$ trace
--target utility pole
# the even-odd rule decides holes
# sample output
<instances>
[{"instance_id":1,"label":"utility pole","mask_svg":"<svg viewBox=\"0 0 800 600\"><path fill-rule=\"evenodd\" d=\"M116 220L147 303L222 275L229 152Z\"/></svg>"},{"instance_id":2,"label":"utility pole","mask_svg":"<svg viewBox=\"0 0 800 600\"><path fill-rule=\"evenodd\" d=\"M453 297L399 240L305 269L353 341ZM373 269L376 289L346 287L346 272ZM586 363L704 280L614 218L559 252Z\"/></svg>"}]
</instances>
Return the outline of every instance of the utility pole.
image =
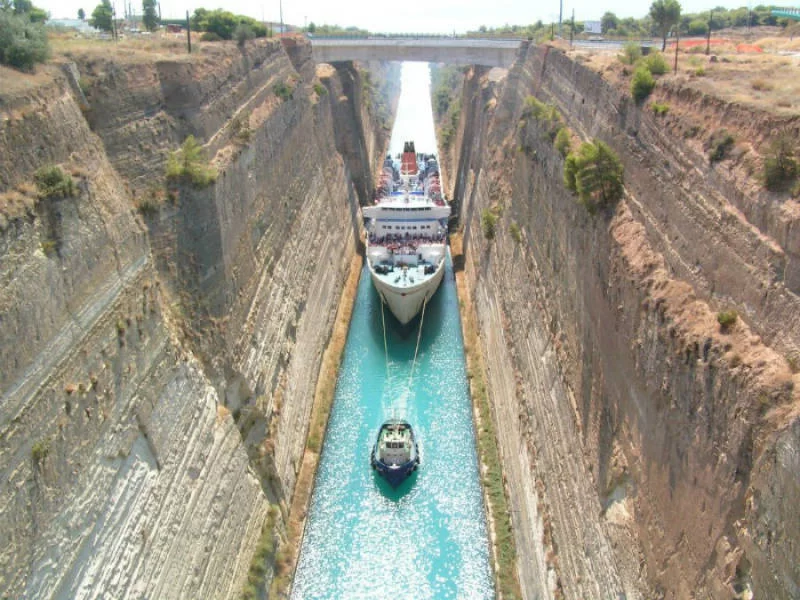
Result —
<instances>
[{"instance_id":1,"label":"utility pole","mask_svg":"<svg viewBox=\"0 0 800 600\"><path fill-rule=\"evenodd\" d=\"M280 21L281 30L280 32L282 36L284 32L284 26L282 10L282 0L279 0Z\"/></svg>"},{"instance_id":2,"label":"utility pole","mask_svg":"<svg viewBox=\"0 0 800 600\"><path fill-rule=\"evenodd\" d=\"M187 39L188 52L190 55L192 51L191 44L191 30L189 12L187 9L186 14Z\"/></svg>"},{"instance_id":3,"label":"utility pole","mask_svg":"<svg viewBox=\"0 0 800 600\"><path fill-rule=\"evenodd\" d=\"M713 10L709 12L708 28L707 37L707 45L705 54L708 55L710 54L710 48L711 30L713 14Z\"/></svg>"},{"instance_id":4,"label":"utility pole","mask_svg":"<svg viewBox=\"0 0 800 600\"><path fill-rule=\"evenodd\" d=\"M112 37L115 41L118 41L118 35L116 19L116 15L115 2L112 6Z\"/></svg>"},{"instance_id":5,"label":"utility pole","mask_svg":"<svg viewBox=\"0 0 800 600\"><path fill-rule=\"evenodd\" d=\"M563 6L563 0L560 0L559 17L559 22L558 20L559 28L559 36L562 37L562 26Z\"/></svg>"},{"instance_id":6,"label":"utility pole","mask_svg":"<svg viewBox=\"0 0 800 600\"><path fill-rule=\"evenodd\" d=\"M676 43L675 47L674 68L674 74L677 74L678 64L678 54L680 35L680 27L678 27L676 31Z\"/></svg>"},{"instance_id":7,"label":"utility pole","mask_svg":"<svg viewBox=\"0 0 800 600\"><path fill-rule=\"evenodd\" d=\"M574 9L573 7L572 14L572 15L570 27L570 47L572 47L573 43L573 38L575 26L575 16Z\"/></svg>"}]
</instances>

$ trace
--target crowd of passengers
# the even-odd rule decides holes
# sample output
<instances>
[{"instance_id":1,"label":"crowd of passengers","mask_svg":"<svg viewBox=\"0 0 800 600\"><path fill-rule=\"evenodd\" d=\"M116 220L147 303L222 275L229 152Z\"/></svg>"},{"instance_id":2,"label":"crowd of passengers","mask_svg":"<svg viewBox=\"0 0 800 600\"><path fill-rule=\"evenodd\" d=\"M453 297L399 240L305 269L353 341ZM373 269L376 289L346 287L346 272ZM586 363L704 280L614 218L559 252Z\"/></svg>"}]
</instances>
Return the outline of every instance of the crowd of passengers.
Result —
<instances>
[{"instance_id":1,"label":"crowd of passengers","mask_svg":"<svg viewBox=\"0 0 800 600\"><path fill-rule=\"evenodd\" d=\"M415 246L422 243L426 243L435 242L444 243L446 238L446 233L442 233L431 235L427 235L413 234L411 235L407 232L402 234L396 233L379 236L373 233L369 234L369 243L379 245L390 245L394 244Z\"/></svg>"}]
</instances>

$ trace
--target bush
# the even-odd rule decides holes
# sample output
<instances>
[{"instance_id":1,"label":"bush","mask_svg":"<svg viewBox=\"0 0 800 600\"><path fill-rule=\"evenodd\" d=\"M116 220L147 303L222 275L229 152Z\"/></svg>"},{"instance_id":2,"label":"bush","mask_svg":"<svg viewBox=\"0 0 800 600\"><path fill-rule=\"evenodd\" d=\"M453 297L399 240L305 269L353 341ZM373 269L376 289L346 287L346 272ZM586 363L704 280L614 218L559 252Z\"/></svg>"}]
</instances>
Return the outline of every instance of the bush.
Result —
<instances>
[{"instance_id":1,"label":"bush","mask_svg":"<svg viewBox=\"0 0 800 600\"><path fill-rule=\"evenodd\" d=\"M174 181L181 181L189 184L196 188L204 188L216 181L217 173L216 169L209 165L203 147L191 134L186 139L178 151L170 153L167 164L166 171L167 178Z\"/></svg>"},{"instance_id":2,"label":"bush","mask_svg":"<svg viewBox=\"0 0 800 600\"><path fill-rule=\"evenodd\" d=\"M663 54L659 52L653 52L646 57L645 57L643 62L652 75L662 75L668 72L669 68Z\"/></svg>"},{"instance_id":3,"label":"bush","mask_svg":"<svg viewBox=\"0 0 800 600\"><path fill-rule=\"evenodd\" d=\"M571 138L569 129L565 127L561 127L558 131L555 137L554 145L557 151L564 157L568 155L571 149Z\"/></svg>"},{"instance_id":4,"label":"bush","mask_svg":"<svg viewBox=\"0 0 800 600\"><path fill-rule=\"evenodd\" d=\"M200 38L201 41L208 42L218 42L224 40L217 33L211 32L205 32Z\"/></svg>"},{"instance_id":5,"label":"bush","mask_svg":"<svg viewBox=\"0 0 800 600\"><path fill-rule=\"evenodd\" d=\"M233 35L234 39L236 40L239 47L243 47L247 41L251 40L255 38L255 34L252 29L248 24L244 23L240 23L236 28Z\"/></svg>"},{"instance_id":6,"label":"bush","mask_svg":"<svg viewBox=\"0 0 800 600\"><path fill-rule=\"evenodd\" d=\"M39 169L35 172L34 177L40 198L50 198L54 199L74 197L77 190L74 181L70 175L65 173L57 166L47 166Z\"/></svg>"},{"instance_id":7,"label":"bush","mask_svg":"<svg viewBox=\"0 0 800 600\"><path fill-rule=\"evenodd\" d=\"M525 105L522 116L526 119L531 118L539 123L542 131L552 142L555 138L559 129L561 128L563 119L555 106L542 102L533 96L528 96L525 101Z\"/></svg>"},{"instance_id":8,"label":"bush","mask_svg":"<svg viewBox=\"0 0 800 600\"><path fill-rule=\"evenodd\" d=\"M564 168L564 182L567 188L578 194L581 202L592 213L597 209L613 204L621 198L624 191L623 180L624 169L619 159L610 147L600 140L583 143L576 153L570 153L567 157Z\"/></svg>"},{"instance_id":9,"label":"bush","mask_svg":"<svg viewBox=\"0 0 800 600\"><path fill-rule=\"evenodd\" d=\"M789 134L782 134L772 142L769 152L765 158L763 171L764 185L769 191L782 191L790 187L800 173L800 167L796 158L796 147Z\"/></svg>"},{"instance_id":10,"label":"bush","mask_svg":"<svg viewBox=\"0 0 800 600\"><path fill-rule=\"evenodd\" d=\"M284 82L276 84L273 88L274 93L282 100L286 101L293 98L294 87L291 86Z\"/></svg>"},{"instance_id":11,"label":"bush","mask_svg":"<svg viewBox=\"0 0 800 600\"><path fill-rule=\"evenodd\" d=\"M665 103L654 102L650 104L650 107L655 114L659 116L666 115L669 111L669 105Z\"/></svg>"},{"instance_id":12,"label":"bush","mask_svg":"<svg viewBox=\"0 0 800 600\"><path fill-rule=\"evenodd\" d=\"M328 94L327 88L323 85L324 84L319 83L315 83L313 87L314 90L317 95L317 96L322 97Z\"/></svg>"},{"instance_id":13,"label":"bush","mask_svg":"<svg viewBox=\"0 0 800 600\"><path fill-rule=\"evenodd\" d=\"M727 157L730 150L733 146L735 141L732 135L729 134L726 129L719 129L713 133L706 144L706 149L709 154L709 162L714 163L724 160Z\"/></svg>"},{"instance_id":14,"label":"bush","mask_svg":"<svg viewBox=\"0 0 800 600\"><path fill-rule=\"evenodd\" d=\"M32 71L37 63L45 62L49 57L50 53L47 35L43 24L32 22L27 14L16 15L7 10L0 10L0 63L25 71Z\"/></svg>"},{"instance_id":15,"label":"bush","mask_svg":"<svg viewBox=\"0 0 800 600\"><path fill-rule=\"evenodd\" d=\"M513 240L517 243L520 243L522 239L521 234L521 230L516 222L512 221L509 227L509 231Z\"/></svg>"},{"instance_id":16,"label":"bush","mask_svg":"<svg viewBox=\"0 0 800 600\"><path fill-rule=\"evenodd\" d=\"M635 64L642 56L641 46L635 42L628 42L623 48L623 53L617 56L623 64L631 65Z\"/></svg>"},{"instance_id":17,"label":"bush","mask_svg":"<svg viewBox=\"0 0 800 600\"><path fill-rule=\"evenodd\" d=\"M50 445L48 440L41 440L33 444L31 453L34 462L38 464L42 462L49 454L50 450Z\"/></svg>"},{"instance_id":18,"label":"bush","mask_svg":"<svg viewBox=\"0 0 800 600\"><path fill-rule=\"evenodd\" d=\"M494 240L496 228L497 216L491 209L483 209L481 216L481 224L484 237L489 240Z\"/></svg>"},{"instance_id":19,"label":"bush","mask_svg":"<svg viewBox=\"0 0 800 600\"><path fill-rule=\"evenodd\" d=\"M642 65L637 68L634 73L631 84L631 90L632 96L637 103L643 102L649 95L652 91L655 85L655 81L651 73L647 67Z\"/></svg>"},{"instance_id":20,"label":"bush","mask_svg":"<svg viewBox=\"0 0 800 600\"><path fill-rule=\"evenodd\" d=\"M737 312L734 310L729 310L725 311L722 311L717 314L717 320L720 326L722 332L724 332L734 325L737 320L738 316Z\"/></svg>"}]
</instances>

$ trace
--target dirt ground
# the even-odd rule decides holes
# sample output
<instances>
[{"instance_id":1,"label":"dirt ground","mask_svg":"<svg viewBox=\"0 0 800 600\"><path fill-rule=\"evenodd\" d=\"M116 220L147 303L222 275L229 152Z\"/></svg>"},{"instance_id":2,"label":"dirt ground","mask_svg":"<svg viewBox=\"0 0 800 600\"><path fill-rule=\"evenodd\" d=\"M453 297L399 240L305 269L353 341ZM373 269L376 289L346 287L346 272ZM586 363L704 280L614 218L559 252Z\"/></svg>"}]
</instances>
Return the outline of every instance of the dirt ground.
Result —
<instances>
[{"instance_id":1,"label":"dirt ground","mask_svg":"<svg viewBox=\"0 0 800 600\"><path fill-rule=\"evenodd\" d=\"M712 38L709 55L705 55L706 39L681 40L677 55L677 73L674 72L675 44L668 44L664 55L671 72L662 77L674 79L678 83L724 100L753 106L761 110L784 116L800 114L800 78L796 76L800 67L800 33L792 37L788 34L759 37L757 31L755 35L746 36L732 32L727 36L724 31L721 36ZM598 71L609 81L622 84L629 80L634 67L622 63L619 59L620 49L585 49L576 47L567 51L571 56Z\"/></svg>"}]
</instances>

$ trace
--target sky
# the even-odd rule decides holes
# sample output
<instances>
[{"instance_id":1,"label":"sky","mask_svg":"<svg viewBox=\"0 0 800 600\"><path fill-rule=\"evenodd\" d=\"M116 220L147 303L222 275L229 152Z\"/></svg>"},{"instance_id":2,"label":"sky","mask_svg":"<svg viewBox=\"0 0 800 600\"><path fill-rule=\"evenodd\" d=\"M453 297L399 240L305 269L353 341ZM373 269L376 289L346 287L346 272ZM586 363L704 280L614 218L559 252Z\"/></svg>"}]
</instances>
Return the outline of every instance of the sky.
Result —
<instances>
[{"instance_id":1,"label":"sky","mask_svg":"<svg viewBox=\"0 0 800 600\"><path fill-rule=\"evenodd\" d=\"M481 25L496 27L507 24L528 25L540 19L545 22L558 21L559 0L551 0L547 3L527 0L437 0L431 2L413 1L399 2L350 0L161 0L162 16L174 18L184 16L186 11L201 7L211 9L223 7L230 11L276 22L280 21L280 6L282 1L284 22L302 27L307 23L354 26L374 32L401 33L460 33L478 29ZM606 11L614 12L618 17L643 17L648 13L651 0L607 0L602 3L592 0L564 0L564 20L569 19L574 8L576 20L599 20ZM89 16L99 0L34 0L34 4L50 12L53 18L75 18L81 6ZM683 12L701 12L717 6L733 8L747 5L747 0L682 0ZM141 11L141 0L131 0L136 13ZM124 0L113 0L120 15ZM794 5L798 0L786 0L783 4Z\"/></svg>"}]
</instances>

